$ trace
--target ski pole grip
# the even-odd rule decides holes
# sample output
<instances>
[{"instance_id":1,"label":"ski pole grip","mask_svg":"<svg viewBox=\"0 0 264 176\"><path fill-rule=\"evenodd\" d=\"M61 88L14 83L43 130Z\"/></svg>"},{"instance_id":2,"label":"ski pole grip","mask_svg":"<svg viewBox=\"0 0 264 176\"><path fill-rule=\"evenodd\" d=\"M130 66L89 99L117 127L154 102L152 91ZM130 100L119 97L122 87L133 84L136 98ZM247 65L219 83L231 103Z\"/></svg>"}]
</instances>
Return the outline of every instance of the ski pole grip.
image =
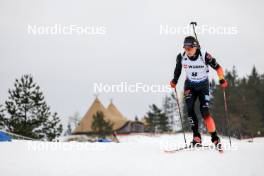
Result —
<instances>
[{"instance_id":1,"label":"ski pole grip","mask_svg":"<svg viewBox=\"0 0 264 176\"><path fill-rule=\"evenodd\" d=\"M191 25L193 25L197 26L197 22L190 22Z\"/></svg>"}]
</instances>

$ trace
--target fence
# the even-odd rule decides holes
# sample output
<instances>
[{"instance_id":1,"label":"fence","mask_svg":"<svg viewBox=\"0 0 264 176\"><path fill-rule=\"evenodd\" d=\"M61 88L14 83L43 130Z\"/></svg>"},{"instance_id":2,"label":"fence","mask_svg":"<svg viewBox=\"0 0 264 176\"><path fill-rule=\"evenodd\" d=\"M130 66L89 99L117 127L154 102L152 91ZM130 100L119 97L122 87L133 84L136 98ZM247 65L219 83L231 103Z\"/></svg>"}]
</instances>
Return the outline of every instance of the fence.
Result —
<instances>
[{"instance_id":1,"label":"fence","mask_svg":"<svg viewBox=\"0 0 264 176\"><path fill-rule=\"evenodd\" d=\"M0 130L2 132L7 134L13 138L14 139L18 139L22 140L20 139L25 140L37 140L29 137L28 137L20 135L14 133L8 132L4 130Z\"/></svg>"}]
</instances>

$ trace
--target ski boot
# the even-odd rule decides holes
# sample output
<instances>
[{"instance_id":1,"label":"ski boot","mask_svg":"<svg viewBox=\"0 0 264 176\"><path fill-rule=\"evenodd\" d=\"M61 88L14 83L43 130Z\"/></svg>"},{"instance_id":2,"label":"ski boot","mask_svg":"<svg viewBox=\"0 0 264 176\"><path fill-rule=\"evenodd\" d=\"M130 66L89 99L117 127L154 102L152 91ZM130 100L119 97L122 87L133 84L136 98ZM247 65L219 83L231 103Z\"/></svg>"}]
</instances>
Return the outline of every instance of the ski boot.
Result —
<instances>
[{"instance_id":1,"label":"ski boot","mask_svg":"<svg viewBox=\"0 0 264 176\"><path fill-rule=\"evenodd\" d=\"M194 134L193 139L193 140L190 145L190 148L201 147L202 147L202 144L201 137L200 133L196 133L198 134Z\"/></svg>"},{"instance_id":2,"label":"ski boot","mask_svg":"<svg viewBox=\"0 0 264 176\"><path fill-rule=\"evenodd\" d=\"M220 139L216 134L217 133L213 133L212 136L211 140L212 142L215 146L217 150L221 153L223 152L223 149Z\"/></svg>"}]
</instances>

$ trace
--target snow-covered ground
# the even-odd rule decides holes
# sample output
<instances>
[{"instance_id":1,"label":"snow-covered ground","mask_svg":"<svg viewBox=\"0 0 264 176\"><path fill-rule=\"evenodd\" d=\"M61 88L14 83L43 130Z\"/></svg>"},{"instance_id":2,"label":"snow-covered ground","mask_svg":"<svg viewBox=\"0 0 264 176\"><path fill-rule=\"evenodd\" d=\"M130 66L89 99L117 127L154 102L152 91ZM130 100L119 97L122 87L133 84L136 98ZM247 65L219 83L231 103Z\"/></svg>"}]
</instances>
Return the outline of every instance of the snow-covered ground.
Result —
<instances>
[{"instance_id":1,"label":"snow-covered ground","mask_svg":"<svg viewBox=\"0 0 264 176\"><path fill-rule=\"evenodd\" d=\"M253 176L257 175L260 176L264 175L264 138L256 138L253 142L233 140L233 148L221 154L213 150L191 151L183 151L172 154L168 154L164 152L164 148L172 148L183 143L183 136L180 134L176 135L164 135L152 136L140 135L120 136L121 143L104 143L72 142L42 142L22 141L0 142L0 176L71 176L127 176L177 176L188 175L192 176L196 175L231 176ZM203 137L204 144L210 144L210 137ZM223 143L228 145L228 139L222 139ZM191 138L191 134L187 134L189 142Z\"/></svg>"}]
</instances>

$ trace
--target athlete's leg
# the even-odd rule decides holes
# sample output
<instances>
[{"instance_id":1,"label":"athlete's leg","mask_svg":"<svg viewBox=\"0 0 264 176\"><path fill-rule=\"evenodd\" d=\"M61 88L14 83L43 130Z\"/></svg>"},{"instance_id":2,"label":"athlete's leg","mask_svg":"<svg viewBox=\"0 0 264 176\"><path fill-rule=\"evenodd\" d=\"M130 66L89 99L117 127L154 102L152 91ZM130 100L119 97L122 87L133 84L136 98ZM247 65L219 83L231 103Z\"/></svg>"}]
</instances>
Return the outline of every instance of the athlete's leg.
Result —
<instances>
[{"instance_id":1,"label":"athlete's leg","mask_svg":"<svg viewBox=\"0 0 264 176\"><path fill-rule=\"evenodd\" d=\"M219 137L217 136L216 127L214 120L210 113L209 106L210 97L209 96L209 88L204 88L206 89L201 90L199 94L200 108L201 113L204 120L204 122L208 132L210 133L212 138L212 142L219 140Z\"/></svg>"},{"instance_id":2,"label":"athlete's leg","mask_svg":"<svg viewBox=\"0 0 264 176\"><path fill-rule=\"evenodd\" d=\"M185 87L184 95L187 108L188 116L189 123L193 132L194 137L200 137L200 134L198 130L198 120L194 109L196 98L197 100L197 95L192 89L186 88Z\"/></svg>"}]
</instances>

